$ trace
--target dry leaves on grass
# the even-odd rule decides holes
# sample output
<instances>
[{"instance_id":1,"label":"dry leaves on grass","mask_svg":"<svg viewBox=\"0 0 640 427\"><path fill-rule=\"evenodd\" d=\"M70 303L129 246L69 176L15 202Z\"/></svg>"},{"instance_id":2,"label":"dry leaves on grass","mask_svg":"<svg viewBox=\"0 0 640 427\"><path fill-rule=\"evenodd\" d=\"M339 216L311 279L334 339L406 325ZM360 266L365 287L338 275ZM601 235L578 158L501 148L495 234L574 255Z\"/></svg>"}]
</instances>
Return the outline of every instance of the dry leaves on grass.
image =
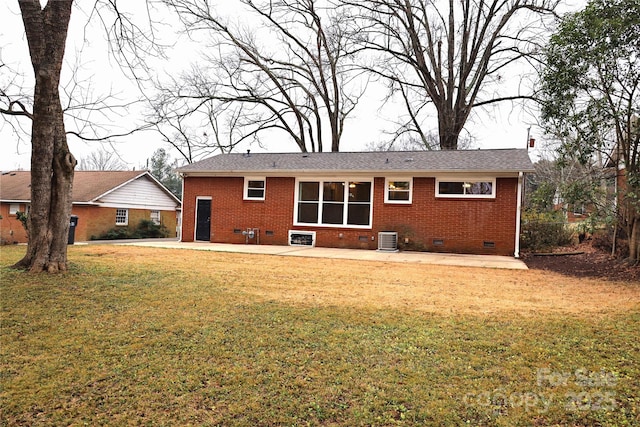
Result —
<instances>
[{"instance_id":1,"label":"dry leaves on grass","mask_svg":"<svg viewBox=\"0 0 640 427\"><path fill-rule=\"evenodd\" d=\"M328 259L294 258L266 255L229 254L199 251L122 247L115 248L86 247L79 251L89 256L101 254L105 263L132 262L155 265L159 272L168 268L181 271L192 277L221 279L230 292L246 293L265 299L309 306L339 306L414 310L432 313L494 314L515 313L526 316L541 313L588 315L636 309L640 306L640 287L622 282L605 282L599 279L575 278L551 272L454 267L399 263Z\"/></svg>"},{"instance_id":2,"label":"dry leaves on grass","mask_svg":"<svg viewBox=\"0 0 640 427\"><path fill-rule=\"evenodd\" d=\"M576 278L577 281L583 278L593 278L611 281L623 281L640 285L640 266L629 265L625 260L614 258L608 253L593 247L591 242L586 242L575 246L556 248L554 255L546 254L525 254L523 258L529 268L534 269L551 271Z\"/></svg>"},{"instance_id":3,"label":"dry leaves on grass","mask_svg":"<svg viewBox=\"0 0 640 427\"><path fill-rule=\"evenodd\" d=\"M0 286L4 293L0 330L4 368L0 425L88 425L140 423L151 425L398 425L529 425L535 413L541 425L636 425L638 386L638 286L593 280L577 280L553 273L285 257L110 246L70 247L71 270L59 275L32 275L4 268ZM583 368L592 373L615 373L616 382L603 390L616 398L615 412L602 410L602 389L586 388L574 381L564 387L539 386L538 373L542 368L565 374ZM502 396L528 397L534 394L554 397L548 406L508 405ZM578 403L600 405L589 410L568 410L566 396L580 396ZM22 248L8 248L1 253L4 266L22 256Z\"/></svg>"}]
</instances>

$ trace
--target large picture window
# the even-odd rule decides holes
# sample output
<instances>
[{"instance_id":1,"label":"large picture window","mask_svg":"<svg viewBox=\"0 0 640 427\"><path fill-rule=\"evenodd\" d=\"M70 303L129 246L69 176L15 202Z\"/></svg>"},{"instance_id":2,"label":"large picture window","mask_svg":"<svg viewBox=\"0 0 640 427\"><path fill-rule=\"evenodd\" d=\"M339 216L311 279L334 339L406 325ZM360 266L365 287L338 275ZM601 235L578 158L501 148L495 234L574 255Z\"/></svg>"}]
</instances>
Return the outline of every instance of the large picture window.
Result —
<instances>
[{"instance_id":1,"label":"large picture window","mask_svg":"<svg viewBox=\"0 0 640 427\"><path fill-rule=\"evenodd\" d=\"M371 227L371 221L372 181L338 181L334 180L320 181L298 181L296 208L296 214L295 223L301 225L313 224L318 225L348 227Z\"/></svg>"},{"instance_id":2,"label":"large picture window","mask_svg":"<svg viewBox=\"0 0 640 427\"><path fill-rule=\"evenodd\" d=\"M495 179L470 179L464 180L442 179L436 179L436 196L439 197L489 198L495 198Z\"/></svg>"}]
</instances>

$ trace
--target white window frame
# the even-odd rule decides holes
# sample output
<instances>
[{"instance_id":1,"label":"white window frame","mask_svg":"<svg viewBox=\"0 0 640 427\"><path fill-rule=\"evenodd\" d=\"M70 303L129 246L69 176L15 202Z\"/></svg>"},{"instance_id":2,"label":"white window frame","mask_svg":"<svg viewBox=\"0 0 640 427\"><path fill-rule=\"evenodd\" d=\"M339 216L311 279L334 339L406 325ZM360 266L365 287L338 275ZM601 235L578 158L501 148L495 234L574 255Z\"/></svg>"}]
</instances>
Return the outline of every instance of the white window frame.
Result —
<instances>
[{"instance_id":1,"label":"white window frame","mask_svg":"<svg viewBox=\"0 0 640 427\"><path fill-rule=\"evenodd\" d=\"M161 225L161 211L159 210L151 210L150 213L150 220L156 225Z\"/></svg>"},{"instance_id":2,"label":"white window frame","mask_svg":"<svg viewBox=\"0 0 640 427\"><path fill-rule=\"evenodd\" d=\"M17 211L18 213L20 210L20 203L10 203L9 206L9 215L17 215Z\"/></svg>"},{"instance_id":3,"label":"white window frame","mask_svg":"<svg viewBox=\"0 0 640 427\"><path fill-rule=\"evenodd\" d=\"M125 208L116 208L115 223L116 226L127 226L128 224L128 212L129 210ZM118 222L118 211L124 211L125 215L125 218L124 222Z\"/></svg>"},{"instance_id":4,"label":"white window frame","mask_svg":"<svg viewBox=\"0 0 640 427\"><path fill-rule=\"evenodd\" d=\"M385 180L384 203L389 204L412 204L413 184L413 178L402 178L386 177ZM389 188L390 182L409 182L409 188L408 192L409 196L408 200L398 200L390 199L389 196L390 189Z\"/></svg>"},{"instance_id":5,"label":"white window frame","mask_svg":"<svg viewBox=\"0 0 640 427\"><path fill-rule=\"evenodd\" d=\"M374 182L373 178L349 177L351 178L338 178L325 177L321 178L296 178L295 184L294 205L294 214L293 221L294 225L299 226L331 228L372 229L374 202ZM358 225L348 224L348 213L349 201L348 194L350 182L363 182L370 183L370 195L369 206L370 204L368 225ZM322 223L323 205L323 188L325 182L343 182L345 185L344 207L342 224L326 224ZM299 192L300 182L319 182L318 219L318 223L306 223L298 222Z\"/></svg>"},{"instance_id":6,"label":"white window frame","mask_svg":"<svg viewBox=\"0 0 640 427\"><path fill-rule=\"evenodd\" d=\"M496 195L496 177L466 177L462 178L458 177L442 177L436 178L435 189L435 196L438 198L454 198L477 199L495 199ZM484 195L485 194L440 194L439 190L440 182L459 182L463 183L482 182L490 182L492 187L492 193Z\"/></svg>"},{"instance_id":7,"label":"white window frame","mask_svg":"<svg viewBox=\"0 0 640 427\"><path fill-rule=\"evenodd\" d=\"M266 177L244 177L243 200L253 200L264 201L266 193ZM249 197L249 189L258 190L262 190L262 197ZM263 188L249 187L249 181L262 181L264 184Z\"/></svg>"}]
</instances>

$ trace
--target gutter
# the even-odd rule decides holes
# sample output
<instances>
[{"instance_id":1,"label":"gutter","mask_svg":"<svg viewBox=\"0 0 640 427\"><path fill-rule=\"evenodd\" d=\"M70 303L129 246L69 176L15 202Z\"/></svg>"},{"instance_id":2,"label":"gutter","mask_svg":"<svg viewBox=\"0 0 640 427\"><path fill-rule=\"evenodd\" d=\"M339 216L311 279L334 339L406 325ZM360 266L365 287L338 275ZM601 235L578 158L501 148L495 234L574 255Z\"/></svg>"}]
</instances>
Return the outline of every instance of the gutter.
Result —
<instances>
[{"instance_id":1,"label":"gutter","mask_svg":"<svg viewBox=\"0 0 640 427\"><path fill-rule=\"evenodd\" d=\"M472 177L482 176L503 177L514 177L523 172L516 170L483 170L479 169L471 170L467 169L429 170L407 170L399 169L349 170L315 169L295 169L257 170L204 170L178 171L182 177L231 177L254 176L279 177L293 177L308 176L312 177L321 176L372 176L376 177L387 176L403 176L426 177L466 175Z\"/></svg>"}]
</instances>

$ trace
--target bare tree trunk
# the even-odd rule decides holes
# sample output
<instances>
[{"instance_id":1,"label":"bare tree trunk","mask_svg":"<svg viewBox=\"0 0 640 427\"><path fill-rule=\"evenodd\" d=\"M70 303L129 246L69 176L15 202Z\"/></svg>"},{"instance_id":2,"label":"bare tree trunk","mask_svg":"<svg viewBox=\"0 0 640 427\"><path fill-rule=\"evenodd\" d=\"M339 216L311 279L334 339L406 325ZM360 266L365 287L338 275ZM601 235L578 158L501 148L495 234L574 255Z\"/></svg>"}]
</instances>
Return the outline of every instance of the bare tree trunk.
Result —
<instances>
[{"instance_id":1,"label":"bare tree trunk","mask_svg":"<svg viewBox=\"0 0 640 427\"><path fill-rule=\"evenodd\" d=\"M439 140L440 150L458 150L458 139L463 128L456 126L455 121L456 120L451 118L456 116L456 112L450 111L446 113L442 113L438 110Z\"/></svg>"},{"instance_id":2,"label":"bare tree trunk","mask_svg":"<svg viewBox=\"0 0 640 427\"><path fill-rule=\"evenodd\" d=\"M73 0L63 0L49 1L42 9L39 0L20 0L19 2L35 77L35 88L31 140L32 144L31 167L31 210L28 218L30 237L25 257L15 265L33 272L47 271L51 272L64 271L67 267L67 243L72 197L72 185L76 160L70 152L67 143L62 109L59 97L59 82Z\"/></svg>"},{"instance_id":3,"label":"bare tree trunk","mask_svg":"<svg viewBox=\"0 0 640 427\"><path fill-rule=\"evenodd\" d=\"M629 262L635 265L637 265L640 260L640 218L635 217L631 225L631 232L629 236Z\"/></svg>"},{"instance_id":4,"label":"bare tree trunk","mask_svg":"<svg viewBox=\"0 0 640 427\"><path fill-rule=\"evenodd\" d=\"M613 230L612 243L611 256L614 257L615 257L617 248L617 243L618 227L619 227L617 223L616 223Z\"/></svg>"}]
</instances>

